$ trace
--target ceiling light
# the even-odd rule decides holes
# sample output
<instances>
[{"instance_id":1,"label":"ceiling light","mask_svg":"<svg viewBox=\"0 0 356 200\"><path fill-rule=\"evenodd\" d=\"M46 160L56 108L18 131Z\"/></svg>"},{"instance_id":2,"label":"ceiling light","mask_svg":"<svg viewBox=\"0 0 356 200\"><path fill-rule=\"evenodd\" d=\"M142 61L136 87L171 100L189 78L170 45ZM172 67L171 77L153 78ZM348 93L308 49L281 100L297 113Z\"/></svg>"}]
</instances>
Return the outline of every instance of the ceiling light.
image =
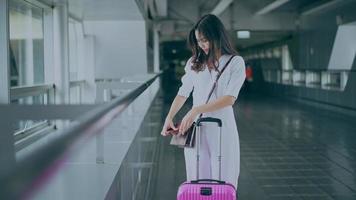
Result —
<instances>
[{"instance_id":1,"label":"ceiling light","mask_svg":"<svg viewBox=\"0 0 356 200\"><path fill-rule=\"evenodd\" d=\"M237 38L242 39L249 39L250 37L250 31L237 31Z\"/></svg>"}]
</instances>

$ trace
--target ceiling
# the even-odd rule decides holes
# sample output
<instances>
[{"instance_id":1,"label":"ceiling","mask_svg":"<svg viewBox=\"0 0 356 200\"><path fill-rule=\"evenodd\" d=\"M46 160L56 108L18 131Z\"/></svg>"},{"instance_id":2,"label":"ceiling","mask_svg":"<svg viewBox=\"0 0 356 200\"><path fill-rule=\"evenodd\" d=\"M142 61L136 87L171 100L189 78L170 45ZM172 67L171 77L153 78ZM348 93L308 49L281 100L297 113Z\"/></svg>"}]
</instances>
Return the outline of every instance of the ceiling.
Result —
<instances>
[{"instance_id":1,"label":"ceiling","mask_svg":"<svg viewBox=\"0 0 356 200\"><path fill-rule=\"evenodd\" d=\"M238 49L242 49L270 42L281 40L290 36L298 29L298 23L300 16L303 12L328 3L334 1L341 1L339 0L232 0L232 2L224 12L219 15L228 30L231 37ZM203 15L212 11L220 2L226 0L168 0L167 9L167 16L152 19L161 25L161 39L164 41L174 41L185 40L188 32L196 21ZM250 39L237 39L236 34L236 30L248 30L252 33ZM264 14L259 15L258 12L278 1L283 2L282 4Z\"/></svg>"},{"instance_id":2,"label":"ceiling","mask_svg":"<svg viewBox=\"0 0 356 200\"><path fill-rule=\"evenodd\" d=\"M211 12L216 6L228 1L228 6L223 12L218 15L225 25L231 37L237 48L242 49L257 45L280 40L289 36L298 29L298 22L300 17L303 12L312 10L314 8L334 2L342 2L351 0L37 0L52 5L62 2L68 2L71 15L79 19L88 20L147 20L159 25L160 29L160 38L162 42L169 41L185 41L188 32L199 18L203 15ZM237 30L249 30L251 33L251 39L237 39L236 34ZM263 14L257 14L270 6L279 2L283 2L279 5ZM164 13L163 15L156 13Z\"/></svg>"},{"instance_id":3,"label":"ceiling","mask_svg":"<svg viewBox=\"0 0 356 200\"><path fill-rule=\"evenodd\" d=\"M294 33L291 31L251 31L251 37L248 39L237 39L236 34L236 32L234 32L234 35L230 38L235 38L235 40L236 48L240 49L244 49L250 47L256 46L267 43L278 41L285 39L291 36Z\"/></svg>"},{"instance_id":4,"label":"ceiling","mask_svg":"<svg viewBox=\"0 0 356 200\"><path fill-rule=\"evenodd\" d=\"M68 2L68 5L70 14L76 18L84 20L144 20L142 13L134 0L37 0L44 3L48 5L53 5L60 4L63 2ZM28 0L26 1L32 1Z\"/></svg>"}]
</instances>

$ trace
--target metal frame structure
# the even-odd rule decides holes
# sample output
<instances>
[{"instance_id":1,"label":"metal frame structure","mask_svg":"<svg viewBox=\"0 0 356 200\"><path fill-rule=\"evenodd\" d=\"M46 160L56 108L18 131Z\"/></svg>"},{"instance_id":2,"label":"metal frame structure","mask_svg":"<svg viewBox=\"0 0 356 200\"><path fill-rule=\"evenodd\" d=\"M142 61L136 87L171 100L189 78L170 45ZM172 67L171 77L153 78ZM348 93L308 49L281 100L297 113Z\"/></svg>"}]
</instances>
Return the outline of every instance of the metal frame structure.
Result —
<instances>
[{"instance_id":1,"label":"metal frame structure","mask_svg":"<svg viewBox=\"0 0 356 200\"><path fill-rule=\"evenodd\" d=\"M47 9L51 9L51 6L46 3L42 2L38 0L23 0L31 4L40 8Z\"/></svg>"},{"instance_id":2,"label":"metal frame structure","mask_svg":"<svg viewBox=\"0 0 356 200\"><path fill-rule=\"evenodd\" d=\"M10 90L11 96L11 100L15 100L21 98L23 98L31 96L37 96L43 94L47 94L48 96L48 101L46 102L50 102L49 99L50 99L49 94L51 90L54 90L55 86L54 84L40 84L42 85L24 86L16 87L12 87Z\"/></svg>"},{"instance_id":3,"label":"metal frame structure","mask_svg":"<svg viewBox=\"0 0 356 200\"><path fill-rule=\"evenodd\" d=\"M9 20L8 0L0 0L0 24L3 24L0 27L0 104L8 104L10 101L10 93L9 89L10 85L9 76L10 78L9 59ZM14 137L11 131L11 126L1 119L0 121L1 132L0 137L0 163L5 163L0 165L0 176L7 173L11 169L11 165L15 164L15 152L13 144L14 144Z\"/></svg>"},{"instance_id":4,"label":"metal frame structure","mask_svg":"<svg viewBox=\"0 0 356 200\"><path fill-rule=\"evenodd\" d=\"M10 78L9 59L9 19L8 0L0 0L0 24L2 24L0 27L0 103L5 104L9 103L10 99L10 94L9 89L10 85L9 76Z\"/></svg>"},{"instance_id":5,"label":"metal frame structure","mask_svg":"<svg viewBox=\"0 0 356 200\"><path fill-rule=\"evenodd\" d=\"M82 103L82 95L83 87L86 82L85 80L80 80L76 81L70 81L69 88L71 89L75 88L77 89L78 97L79 95L78 103ZM74 97L70 96L70 100L72 100L72 98Z\"/></svg>"}]
</instances>

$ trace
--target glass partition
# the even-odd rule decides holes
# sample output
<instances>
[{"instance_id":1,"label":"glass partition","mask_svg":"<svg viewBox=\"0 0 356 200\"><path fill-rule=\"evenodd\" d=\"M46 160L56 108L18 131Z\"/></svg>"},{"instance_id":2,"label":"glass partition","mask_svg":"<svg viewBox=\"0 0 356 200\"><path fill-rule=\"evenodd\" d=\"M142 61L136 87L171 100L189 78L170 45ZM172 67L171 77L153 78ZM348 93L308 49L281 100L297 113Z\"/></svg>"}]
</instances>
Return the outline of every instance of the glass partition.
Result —
<instances>
[{"instance_id":1,"label":"glass partition","mask_svg":"<svg viewBox=\"0 0 356 200\"><path fill-rule=\"evenodd\" d=\"M306 86L309 87L313 87L320 88L321 84L321 79L320 72L312 71L306 71Z\"/></svg>"},{"instance_id":2,"label":"glass partition","mask_svg":"<svg viewBox=\"0 0 356 200\"><path fill-rule=\"evenodd\" d=\"M9 40L10 50L9 54L10 64L10 88L11 104L48 104L50 97L54 89L43 89L45 80L44 59L44 9L26 1L20 0L9 0ZM20 139L34 128L41 124L48 122L45 120L22 120L12 125L15 136Z\"/></svg>"},{"instance_id":3,"label":"glass partition","mask_svg":"<svg viewBox=\"0 0 356 200\"><path fill-rule=\"evenodd\" d=\"M44 48L43 25L43 9L30 4L25 1L11 0L9 3L9 16L10 38L10 64L11 86L23 86L44 83Z\"/></svg>"},{"instance_id":4,"label":"glass partition","mask_svg":"<svg viewBox=\"0 0 356 200\"><path fill-rule=\"evenodd\" d=\"M305 72L303 71L293 70L293 85L300 86L306 85L305 84L306 79Z\"/></svg>"}]
</instances>

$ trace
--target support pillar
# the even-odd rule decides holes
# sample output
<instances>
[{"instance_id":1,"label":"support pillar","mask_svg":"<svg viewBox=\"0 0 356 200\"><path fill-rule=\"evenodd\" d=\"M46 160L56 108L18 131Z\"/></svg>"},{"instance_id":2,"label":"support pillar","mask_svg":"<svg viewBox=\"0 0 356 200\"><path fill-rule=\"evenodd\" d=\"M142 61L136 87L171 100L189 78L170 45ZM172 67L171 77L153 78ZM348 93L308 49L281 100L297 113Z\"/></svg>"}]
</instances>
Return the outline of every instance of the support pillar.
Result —
<instances>
[{"instance_id":1,"label":"support pillar","mask_svg":"<svg viewBox=\"0 0 356 200\"><path fill-rule=\"evenodd\" d=\"M68 5L66 1L62 0L57 3L56 4L53 11L53 30L54 28L53 34L54 46L53 44L54 50L54 69L56 89L56 104L69 104L69 96L70 92L69 87L69 45L68 22Z\"/></svg>"},{"instance_id":2,"label":"support pillar","mask_svg":"<svg viewBox=\"0 0 356 200\"><path fill-rule=\"evenodd\" d=\"M9 54L9 11L8 0L0 0L0 56L0 104L10 104L10 77ZM12 120L8 119L8 113L0 113L0 177L8 172L15 164L15 158L14 139L13 132L11 128Z\"/></svg>"},{"instance_id":3,"label":"support pillar","mask_svg":"<svg viewBox=\"0 0 356 200\"><path fill-rule=\"evenodd\" d=\"M154 39L153 37L154 43L154 50L153 48L154 52L154 73L158 73L160 70L160 65L159 58L160 60L159 49L159 25L155 24L153 29Z\"/></svg>"}]
</instances>

